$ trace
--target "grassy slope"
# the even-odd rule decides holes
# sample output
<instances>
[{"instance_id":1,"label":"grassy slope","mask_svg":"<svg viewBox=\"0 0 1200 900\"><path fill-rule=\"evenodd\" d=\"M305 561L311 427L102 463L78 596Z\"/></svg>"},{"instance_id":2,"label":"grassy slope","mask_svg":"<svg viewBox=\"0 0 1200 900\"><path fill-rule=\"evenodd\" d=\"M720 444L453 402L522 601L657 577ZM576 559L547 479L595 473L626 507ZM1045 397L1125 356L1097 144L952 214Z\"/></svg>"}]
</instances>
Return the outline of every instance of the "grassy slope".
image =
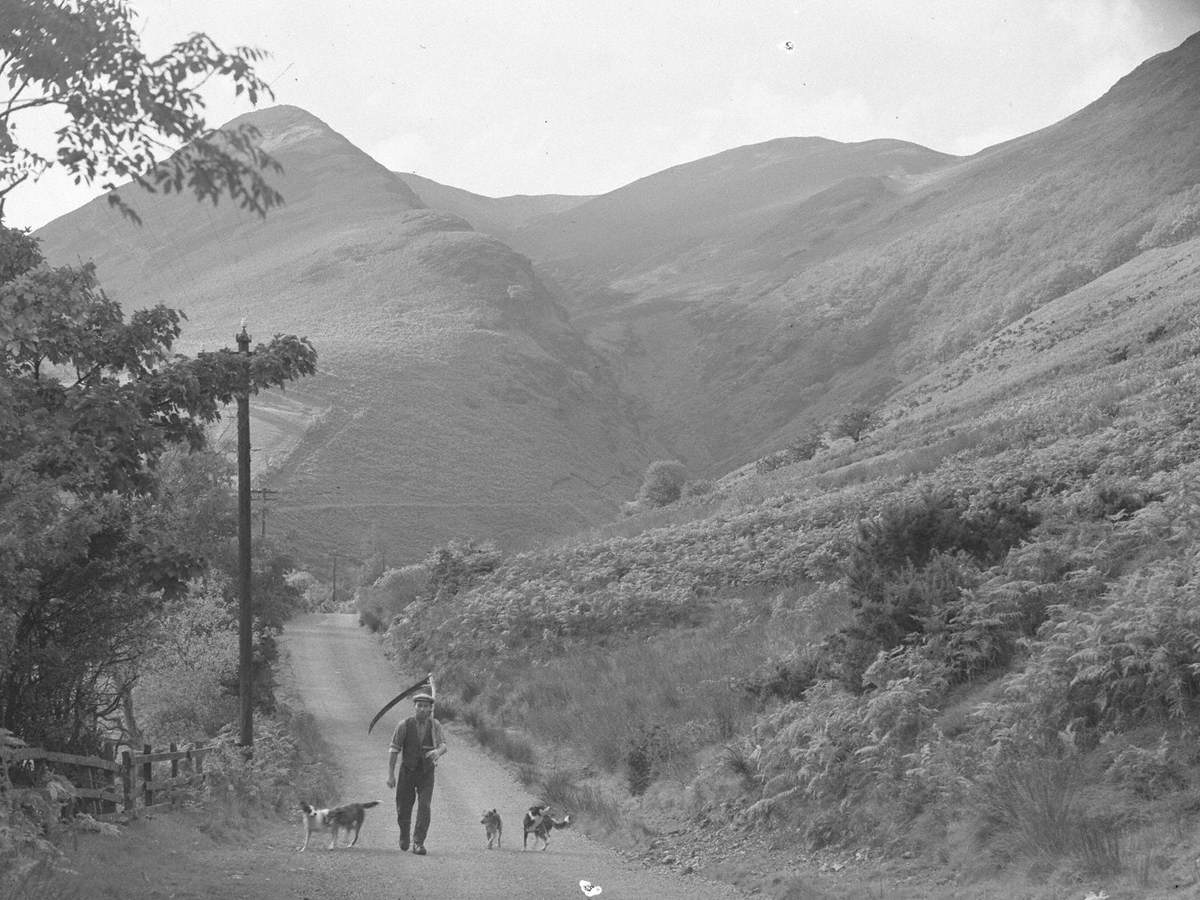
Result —
<instances>
[{"instance_id":1,"label":"grassy slope","mask_svg":"<svg viewBox=\"0 0 1200 900\"><path fill-rule=\"evenodd\" d=\"M748 466L721 479L713 496L619 523L537 553L510 558L454 601L408 606L393 633L398 646L438 664L473 716L492 717L545 739L573 742L593 766L647 789L642 810L687 819L686 832L714 831L714 843L673 835L661 854L679 862L689 851L710 868L780 896L1033 897L1104 885L1113 897L1167 897L1194 888L1200 761L1192 748L1200 724L1194 550L1200 527L1193 485L1200 468L1200 417L1194 400L1200 339L1193 301L1200 287L1200 239L1143 248L1176 192L1196 180L1192 162L1159 134L1164 118L1190 128L1192 100L1179 96L1178 72L1194 72L1195 40L1181 54L1156 61L1063 128L1006 145L932 181L917 198L861 183L814 201L816 212L860 197L925 215L926 230L880 232L900 259L935 262L917 273L926 297L962 297L961 316L922 312L940 330L921 339L943 349L879 407L887 423L860 445L841 441L812 460L759 476ZM918 631L870 670L862 693L840 688L823 641L862 623L846 573L864 521L932 492L981 508L997 497L1017 497L1041 522L999 559L971 562L964 594L933 605L941 626ZM865 254L822 271L864 295L889 265ZM699 317L674 299L625 306L626 324L661 317L664 331ZM742 864L719 848L740 842L748 825L773 837L770 859ZM1117 164L1092 186L1084 163L1068 164L1096 143ZM763 367L743 378L766 393L782 392ZM1079 255L1099 263L1066 276L1059 263ZM1030 158L1050 154L1044 174L1026 184ZM727 313L718 324L743 336L744 319ZM766 864L792 874L756 878ZM542 667L524 664L535 647Z\"/></svg>"},{"instance_id":2,"label":"grassy slope","mask_svg":"<svg viewBox=\"0 0 1200 900\"><path fill-rule=\"evenodd\" d=\"M845 145L813 138L776 140L680 166L527 225L521 238L568 288L572 323L526 261L450 213L428 210L405 183L302 112L283 108L255 114L289 171L281 186L290 203L263 223L224 208L198 210L167 201L145 204L146 228L121 227L98 202L42 230L51 259L97 258L105 285L128 305L164 300L189 312L188 346L226 344L244 315L256 336L286 330L314 337L322 354L322 376L300 390L313 394L261 450L276 462L301 441L295 428L321 423L302 460L279 464L282 526L322 559L335 553L361 558L383 544L412 559L446 538L493 532L511 544L602 521L633 491L645 463L653 457L681 457L696 474L718 475L821 425L850 403L875 404L1053 299L1130 258L1182 186L1199 177L1194 154L1196 40L1141 67L1094 105L1056 126L961 161L892 140ZM533 198L519 208L442 187L439 196L504 221L517 221L563 198Z\"/></svg>"},{"instance_id":3,"label":"grassy slope","mask_svg":"<svg viewBox=\"0 0 1200 900\"><path fill-rule=\"evenodd\" d=\"M761 475L748 468L722 479L713 495L503 562L499 569L453 600L408 606L393 632L397 645L444 671L445 693L465 699L468 715L499 720L545 740L572 743L597 768L633 784L639 765L649 766L643 812L687 820L687 829L726 828L717 841L667 839L716 869L781 896L806 881L813 896L844 897L892 883L897 897L984 897L1002 881L1029 897L1054 897L1071 884L1105 885L1112 896L1167 897L1179 885L1194 884L1200 760L1195 753L1200 625L1191 609L1195 541L1200 535L1193 485L1200 470L1200 413L1195 401L1200 334L1191 304L1200 286L1200 239L1143 254L943 368L888 408L888 423L857 446L845 440L805 462ZM820 679L802 693L787 694L785 682L821 653L821 640L857 621L845 572L861 521L932 491L962 498L1021 496L1042 521L1016 549L977 568L963 607L943 630L913 634L907 652L876 668L862 695ZM720 852L748 824L777 847L761 864L801 871L771 886ZM1008 606L1017 595L1037 609L1038 633ZM841 878L817 877L817 865L851 861Z\"/></svg>"},{"instance_id":4,"label":"grassy slope","mask_svg":"<svg viewBox=\"0 0 1200 900\"><path fill-rule=\"evenodd\" d=\"M849 145L821 138L784 138L731 150L656 173L564 212L534 220L513 237L513 245L531 255L557 275L570 278L585 292L602 290L609 281L617 281L611 288L622 293L631 277L641 275L649 284L669 280L670 264L676 258L713 241L722 242L730 232L752 234L782 211L847 178L920 173L947 164L953 157L900 141L876 140ZM669 273L657 271L665 261Z\"/></svg>"},{"instance_id":5,"label":"grassy slope","mask_svg":"<svg viewBox=\"0 0 1200 900\"><path fill-rule=\"evenodd\" d=\"M559 195L516 195L499 198L490 198L438 183L411 173L396 173L429 207L450 212L467 220L478 230L492 235L507 243L511 243L510 237L514 231L543 216L549 216L569 210L591 199L587 196Z\"/></svg>"},{"instance_id":6,"label":"grassy slope","mask_svg":"<svg viewBox=\"0 0 1200 900\"><path fill-rule=\"evenodd\" d=\"M705 234L703 241L672 243L670 227L643 241L655 259L633 254L604 268L591 246L563 247L574 218L642 188L652 198L660 187L633 185L560 216L562 228L539 244L531 228L523 248L565 284L580 285L580 323L598 345L622 354L626 389L646 398L662 423L660 437L697 470L715 474L828 420L851 402L871 404L1048 302L1130 259L1182 193L1200 179L1196 154L1200 36L1144 64L1095 103L1057 125L962 160L945 160L907 176L884 171L834 169L843 181L810 181L807 191L735 228ZM673 169L672 221L708 223L706 199L730 179L700 162ZM641 197L624 197L624 206L638 211Z\"/></svg>"},{"instance_id":7,"label":"grassy slope","mask_svg":"<svg viewBox=\"0 0 1200 900\"><path fill-rule=\"evenodd\" d=\"M328 568L333 557L362 559L381 548L394 559L418 559L440 542L481 532L510 544L604 520L631 491L650 451L636 434L635 407L620 396L604 361L583 345L526 260L450 213L428 210L403 182L300 109L281 107L253 115L287 172L278 184L289 203L264 221L174 198L137 198L145 224L140 230L119 222L100 200L38 232L52 261L95 258L105 288L129 309L159 301L187 312L185 352L204 346L229 346L243 316L255 341L280 332L309 336L319 351L320 374L278 397L255 400L254 446L272 458L270 488L280 491L272 510L273 528L317 568Z\"/></svg>"}]
</instances>

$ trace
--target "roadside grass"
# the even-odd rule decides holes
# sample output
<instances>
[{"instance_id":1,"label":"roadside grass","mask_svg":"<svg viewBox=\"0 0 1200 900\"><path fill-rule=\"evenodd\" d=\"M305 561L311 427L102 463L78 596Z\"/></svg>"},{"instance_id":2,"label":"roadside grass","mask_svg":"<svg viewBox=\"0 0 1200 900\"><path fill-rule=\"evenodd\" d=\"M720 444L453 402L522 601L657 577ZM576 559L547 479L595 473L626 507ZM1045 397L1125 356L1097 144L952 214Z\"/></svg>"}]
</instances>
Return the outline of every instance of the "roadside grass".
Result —
<instances>
[{"instance_id":1,"label":"roadside grass","mask_svg":"<svg viewBox=\"0 0 1200 900\"><path fill-rule=\"evenodd\" d=\"M52 869L39 867L28 871L10 873L0 880L0 896L14 900L87 900L87 895L83 893L83 888L67 884L62 872Z\"/></svg>"},{"instance_id":2,"label":"roadside grass","mask_svg":"<svg viewBox=\"0 0 1200 900\"><path fill-rule=\"evenodd\" d=\"M541 803L549 804L558 815L571 814L573 826L587 834L605 836L629 831L631 827L618 799L609 790L588 781L586 773L543 762L534 742L515 729L493 724L488 713L469 706L458 718L467 725L483 748L515 764L517 779L525 786L536 792Z\"/></svg>"},{"instance_id":3,"label":"roadside grass","mask_svg":"<svg viewBox=\"0 0 1200 900\"><path fill-rule=\"evenodd\" d=\"M446 673L439 699L439 718L448 710L469 727L483 748L515 764L517 778L560 814L571 813L574 826L588 834L637 844L651 832L624 804L655 786L656 792L678 792L696 774L698 751L715 743L746 747L756 704L745 683L772 653L827 623L813 599L789 590L719 600L708 622L699 627L681 627L650 637L593 647L532 667L518 660L493 661L487 673L478 667Z\"/></svg>"},{"instance_id":4,"label":"roadside grass","mask_svg":"<svg viewBox=\"0 0 1200 900\"><path fill-rule=\"evenodd\" d=\"M455 699L459 717L471 727L482 746L524 767L541 768L535 745L568 746L586 758L586 764L624 781L630 794L641 794L657 779L685 781L693 771L695 750L712 744L745 744L756 712L756 701L747 687L757 671L781 649L811 637L813 630L828 627L831 620L820 612L820 599L789 590L718 600L708 621L700 627L680 627L656 635L586 647L534 667L515 659L494 661L486 678L477 667L469 675L447 674L447 693L472 697L468 704ZM585 796L572 799L573 805L599 806L606 821L605 803ZM557 772L555 784L565 793L565 775ZM545 777L529 779L547 784Z\"/></svg>"},{"instance_id":5,"label":"roadside grass","mask_svg":"<svg viewBox=\"0 0 1200 900\"><path fill-rule=\"evenodd\" d=\"M681 761L688 745L702 739L725 739L743 729L748 717L738 681L759 661L765 635L761 620L732 625L729 612L706 628L673 630L646 640L584 649L529 672L507 695L484 700L498 703L497 711L503 721L514 723L544 741L573 743L589 749L595 763L610 771L618 771L653 733L662 737L650 751L655 768ZM500 683L510 684L518 674L500 675Z\"/></svg>"},{"instance_id":6,"label":"roadside grass","mask_svg":"<svg viewBox=\"0 0 1200 900\"><path fill-rule=\"evenodd\" d=\"M309 802L336 799L339 774L336 754L319 731L314 717L290 695L286 684L276 684L274 711L269 715L255 711L252 723L254 738L253 753L247 755L238 744L238 729L219 691L210 688L205 679L216 680L220 671L211 668L192 673L192 692L164 691L161 683L174 673L169 665L156 669L158 681L144 685L148 698L155 700L156 722L214 721L227 723L216 732L195 737L195 743L217 746L205 759L205 785L179 794L180 803L200 804L211 812L203 828L214 837L227 828L237 828L252 816L292 814L302 799ZM158 732L154 739L162 746L171 736ZM289 661L283 657L276 664L284 669ZM226 641L237 639L234 633L223 634Z\"/></svg>"},{"instance_id":7,"label":"roadside grass","mask_svg":"<svg viewBox=\"0 0 1200 900\"><path fill-rule=\"evenodd\" d=\"M491 724L484 715L473 709L469 709L462 714L461 719L471 727L473 733L481 746L520 766L533 766L538 759L533 743L505 727ZM445 718L439 705L439 718L445 720Z\"/></svg>"},{"instance_id":8,"label":"roadside grass","mask_svg":"<svg viewBox=\"0 0 1200 900\"><path fill-rule=\"evenodd\" d=\"M1025 759L1005 766L993 773L982 793L981 807L984 820L997 830L992 843L994 850L1029 860L1062 857L1073 860L1083 874L1095 877L1111 877L1123 871L1122 849L1124 828L1120 823L1105 819L1093 811L1084 794L1085 783L1080 760L1068 758Z\"/></svg>"},{"instance_id":9,"label":"roadside grass","mask_svg":"<svg viewBox=\"0 0 1200 900\"><path fill-rule=\"evenodd\" d=\"M562 770L550 772L540 782L540 801L548 804L557 812L571 815L573 824L580 825L587 833L611 834L629 826L618 800L601 788L590 784L581 784L575 774Z\"/></svg>"},{"instance_id":10,"label":"roadside grass","mask_svg":"<svg viewBox=\"0 0 1200 900\"><path fill-rule=\"evenodd\" d=\"M212 813L201 830L219 839L227 830L239 828L248 820L266 813L281 817L292 814L302 800L319 805L336 800L341 773L332 749L318 731L312 716L307 711L294 709L281 701L273 717L256 717L254 723L254 754L246 756L233 740L233 729L227 729L217 750L206 759L207 786L195 799Z\"/></svg>"}]
</instances>

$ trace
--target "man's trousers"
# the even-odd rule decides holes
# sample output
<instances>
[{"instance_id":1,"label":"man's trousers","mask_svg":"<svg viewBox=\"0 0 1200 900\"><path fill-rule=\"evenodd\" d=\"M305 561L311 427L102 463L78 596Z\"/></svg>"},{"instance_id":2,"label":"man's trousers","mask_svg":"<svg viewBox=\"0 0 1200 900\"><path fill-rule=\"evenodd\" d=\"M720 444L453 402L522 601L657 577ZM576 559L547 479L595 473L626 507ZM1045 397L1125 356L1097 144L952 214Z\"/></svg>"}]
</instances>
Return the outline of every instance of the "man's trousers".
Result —
<instances>
[{"instance_id":1,"label":"man's trousers","mask_svg":"<svg viewBox=\"0 0 1200 900\"><path fill-rule=\"evenodd\" d=\"M419 845L424 843L431 819L431 802L434 784L435 768L430 764L417 771L408 771L401 768L396 788L396 798L397 820L400 830L401 840L407 842L410 832L411 813L415 801L417 806L415 826L412 831L412 843Z\"/></svg>"}]
</instances>

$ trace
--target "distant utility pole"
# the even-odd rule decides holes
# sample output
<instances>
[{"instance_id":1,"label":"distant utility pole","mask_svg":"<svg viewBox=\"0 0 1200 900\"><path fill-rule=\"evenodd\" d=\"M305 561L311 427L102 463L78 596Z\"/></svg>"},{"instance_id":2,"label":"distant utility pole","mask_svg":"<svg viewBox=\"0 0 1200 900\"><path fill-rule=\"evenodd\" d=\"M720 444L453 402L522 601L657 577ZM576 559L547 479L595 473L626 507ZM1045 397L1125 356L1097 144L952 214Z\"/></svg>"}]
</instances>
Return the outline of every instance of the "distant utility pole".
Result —
<instances>
[{"instance_id":1,"label":"distant utility pole","mask_svg":"<svg viewBox=\"0 0 1200 900\"><path fill-rule=\"evenodd\" d=\"M252 752L253 742L252 710L253 706L252 660L251 533L250 440L249 413L249 369L250 339L243 319L241 332L236 335L239 353L243 356L243 387L237 399L238 475L239 595L239 649L240 745L248 755Z\"/></svg>"},{"instance_id":2,"label":"distant utility pole","mask_svg":"<svg viewBox=\"0 0 1200 900\"><path fill-rule=\"evenodd\" d=\"M254 490L260 494L261 499L260 512L260 539L264 541L266 537L267 507L267 503L268 495L275 495L280 492L272 489L263 488L259 488Z\"/></svg>"}]
</instances>

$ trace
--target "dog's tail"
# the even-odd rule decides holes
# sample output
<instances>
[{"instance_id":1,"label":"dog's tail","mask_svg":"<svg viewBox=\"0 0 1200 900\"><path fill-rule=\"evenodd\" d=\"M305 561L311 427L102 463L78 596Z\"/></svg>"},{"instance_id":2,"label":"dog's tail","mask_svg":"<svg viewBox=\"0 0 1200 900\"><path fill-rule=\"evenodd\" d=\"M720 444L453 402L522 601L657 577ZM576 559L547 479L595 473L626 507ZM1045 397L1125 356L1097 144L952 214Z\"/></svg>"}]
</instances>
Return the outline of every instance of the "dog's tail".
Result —
<instances>
[{"instance_id":1,"label":"dog's tail","mask_svg":"<svg viewBox=\"0 0 1200 900\"><path fill-rule=\"evenodd\" d=\"M569 813L560 821L555 821L551 818L551 823L554 828L561 828L568 827L570 824L571 817Z\"/></svg>"},{"instance_id":2,"label":"dog's tail","mask_svg":"<svg viewBox=\"0 0 1200 900\"><path fill-rule=\"evenodd\" d=\"M380 801L374 800L366 802L359 804L365 809L369 809L379 805Z\"/></svg>"}]
</instances>

